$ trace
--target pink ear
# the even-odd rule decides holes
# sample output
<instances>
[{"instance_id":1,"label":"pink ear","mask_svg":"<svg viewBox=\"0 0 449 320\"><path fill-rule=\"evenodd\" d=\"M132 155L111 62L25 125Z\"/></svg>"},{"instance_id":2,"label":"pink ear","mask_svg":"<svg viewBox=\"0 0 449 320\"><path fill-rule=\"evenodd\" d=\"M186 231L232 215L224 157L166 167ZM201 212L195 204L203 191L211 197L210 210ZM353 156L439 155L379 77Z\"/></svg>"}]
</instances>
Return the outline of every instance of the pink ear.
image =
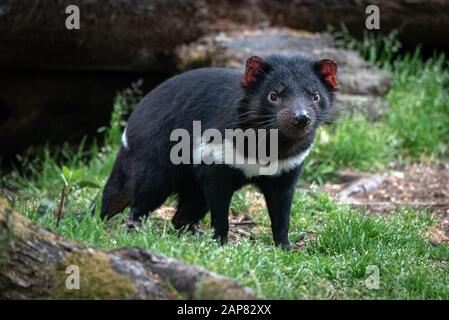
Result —
<instances>
[{"instance_id":1,"label":"pink ear","mask_svg":"<svg viewBox=\"0 0 449 320\"><path fill-rule=\"evenodd\" d=\"M259 71L261 71L264 60L258 56L254 56L247 59L246 64L245 72L241 80L241 83L242 87L246 88L247 87L254 81L256 76Z\"/></svg>"},{"instance_id":2,"label":"pink ear","mask_svg":"<svg viewBox=\"0 0 449 320\"><path fill-rule=\"evenodd\" d=\"M317 67L318 71L322 77L322 78L330 87L335 88L337 84L336 74L337 72L337 66L335 62L331 60L327 59L324 59L319 61Z\"/></svg>"}]
</instances>

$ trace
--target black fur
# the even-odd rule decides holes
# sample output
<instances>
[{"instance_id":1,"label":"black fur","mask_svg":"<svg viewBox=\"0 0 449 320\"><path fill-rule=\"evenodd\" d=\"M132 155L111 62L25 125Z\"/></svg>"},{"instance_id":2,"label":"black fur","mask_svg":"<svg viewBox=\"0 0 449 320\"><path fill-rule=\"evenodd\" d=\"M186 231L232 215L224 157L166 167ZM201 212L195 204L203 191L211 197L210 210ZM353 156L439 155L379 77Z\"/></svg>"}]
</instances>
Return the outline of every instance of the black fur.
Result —
<instances>
[{"instance_id":1,"label":"black fur","mask_svg":"<svg viewBox=\"0 0 449 320\"><path fill-rule=\"evenodd\" d=\"M223 243L227 242L229 205L234 192L246 184L254 184L264 194L272 224L274 243L287 249L291 247L288 237L291 204L296 183L302 168L302 164L277 176L259 176L248 178L239 170L223 164L175 165L170 162L170 151L175 142L171 142L169 136L174 129L185 128L191 133L193 120L200 120L203 131L209 128L215 128L223 132L225 128L279 128L279 158L284 159L294 156L309 148L313 140L316 129L321 122L327 121L333 105L334 89L325 82L317 70L317 62L300 56L290 57L272 56L265 59L249 85L241 85L242 71L220 68L203 68L181 74L166 81L153 90L140 102L131 116L126 129L128 148L121 147L113 170L104 190L101 213L103 217L110 217L121 211L127 206L131 206L131 221L138 221L157 208L174 192L178 195L178 208L172 222L176 228L191 227L201 220L210 209L216 239ZM292 126L290 115L298 110L306 110L310 118L310 123L306 128ZM275 104L267 98L270 92L276 92L279 99ZM320 94L320 101L314 102L315 93Z\"/></svg>"}]
</instances>

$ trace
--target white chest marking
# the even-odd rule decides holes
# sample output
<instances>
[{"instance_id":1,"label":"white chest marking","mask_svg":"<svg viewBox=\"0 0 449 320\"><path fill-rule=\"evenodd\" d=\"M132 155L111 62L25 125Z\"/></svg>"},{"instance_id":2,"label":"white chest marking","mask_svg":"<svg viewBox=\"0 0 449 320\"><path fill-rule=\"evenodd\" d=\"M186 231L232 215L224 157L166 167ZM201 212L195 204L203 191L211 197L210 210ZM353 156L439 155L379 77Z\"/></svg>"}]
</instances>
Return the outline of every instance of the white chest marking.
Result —
<instances>
[{"instance_id":1,"label":"white chest marking","mask_svg":"<svg viewBox=\"0 0 449 320\"><path fill-rule=\"evenodd\" d=\"M233 168L239 169L247 178L255 177L263 175L272 175L276 176L293 169L301 165L310 152L313 145L299 154L289 158L280 160L276 159L270 159L269 165L265 165L260 163L248 163L248 160L237 154L234 154L235 158L230 157L234 161L227 161L227 150L233 150L232 144L225 140L225 153L221 147L215 149L203 142L196 145L193 150L193 155L194 163L198 164L200 163L204 163L204 154L209 161L207 164L215 163L227 165Z\"/></svg>"},{"instance_id":2,"label":"white chest marking","mask_svg":"<svg viewBox=\"0 0 449 320\"><path fill-rule=\"evenodd\" d=\"M126 126L125 128L121 138L122 145L127 149L128 149L128 143L126 133Z\"/></svg>"},{"instance_id":3,"label":"white chest marking","mask_svg":"<svg viewBox=\"0 0 449 320\"><path fill-rule=\"evenodd\" d=\"M280 160L276 160L269 165L274 170L271 170L264 175L272 175L277 176L285 172L287 172L301 165L310 152L312 147L311 145L310 147L301 153L295 156L285 159ZM266 170L267 166L262 165L258 163L256 164L231 164L230 166L237 169L241 170L245 176L248 178L260 176L264 169Z\"/></svg>"}]
</instances>

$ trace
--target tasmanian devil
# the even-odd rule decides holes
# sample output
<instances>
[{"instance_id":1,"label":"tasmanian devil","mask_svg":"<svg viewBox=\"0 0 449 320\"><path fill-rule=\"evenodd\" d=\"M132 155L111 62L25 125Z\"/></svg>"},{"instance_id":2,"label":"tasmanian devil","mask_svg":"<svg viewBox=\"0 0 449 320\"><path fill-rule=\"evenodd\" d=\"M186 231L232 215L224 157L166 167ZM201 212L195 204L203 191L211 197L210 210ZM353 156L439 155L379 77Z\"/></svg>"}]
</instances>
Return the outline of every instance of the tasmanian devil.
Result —
<instances>
[{"instance_id":1,"label":"tasmanian devil","mask_svg":"<svg viewBox=\"0 0 449 320\"><path fill-rule=\"evenodd\" d=\"M337 64L327 59L316 61L299 55L295 56L270 56L263 59L256 56L248 58L244 72L238 70L222 68L202 68L186 72L168 79L153 90L136 106L123 133L121 146L114 166L103 192L101 217L111 217L130 205L130 222L136 223L156 209L172 194L178 194L177 211L172 221L176 229L192 228L210 211L215 238L221 243L226 243L229 226L228 211L233 193L246 184L253 184L263 193L269 214L275 244L286 249L292 248L288 238L291 205L296 183L302 169L304 159L311 149L316 129L320 123L327 121L332 113L336 83ZM261 173L266 164L261 164L257 155L255 163L203 162L194 161L198 154L211 139L196 144L193 139L188 142L190 151L184 162L173 161L173 149L180 141L173 139L173 132L180 129L192 137L194 133L194 122L201 123L201 132L212 128L225 136L226 129L255 130L258 148L260 143L267 146L271 154L276 148L275 170L267 174ZM267 133L260 129L270 129L277 132L276 140L266 138ZM250 158L249 152L244 151L243 158ZM249 148L247 136L244 145Z\"/></svg>"}]
</instances>

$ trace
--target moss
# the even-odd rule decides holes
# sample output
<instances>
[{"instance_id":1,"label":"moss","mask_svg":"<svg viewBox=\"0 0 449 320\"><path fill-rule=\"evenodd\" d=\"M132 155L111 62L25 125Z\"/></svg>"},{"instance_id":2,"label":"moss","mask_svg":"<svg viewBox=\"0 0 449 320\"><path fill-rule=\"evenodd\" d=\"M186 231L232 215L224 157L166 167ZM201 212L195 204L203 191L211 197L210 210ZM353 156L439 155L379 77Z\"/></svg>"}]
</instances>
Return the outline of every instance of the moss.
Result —
<instances>
[{"instance_id":1,"label":"moss","mask_svg":"<svg viewBox=\"0 0 449 320\"><path fill-rule=\"evenodd\" d=\"M195 299L201 300L204 299L232 300L239 300L256 299L255 295L248 291L244 288L239 286L233 280L225 278L219 279L209 277L205 276L204 278L198 281L197 288L193 297Z\"/></svg>"},{"instance_id":2,"label":"moss","mask_svg":"<svg viewBox=\"0 0 449 320\"><path fill-rule=\"evenodd\" d=\"M71 253L65 256L58 265L55 282L56 283L50 296L55 299L126 299L132 297L136 291L136 289L132 281L125 276L119 274L112 268L109 258L105 253L99 252L92 254L88 251L84 251L77 253ZM66 279L71 275L66 273L66 268L71 265L79 266L80 282L80 289L67 289L66 284Z\"/></svg>"},{"instance_id":3,"label":"moss","mask_svg":"<svg viewBox=\"0 0 449 320\"><path fill-rule=\"evenodd\" d=\"M34 270L36 279L41 279L41 285L35 288L34 296L44 298L49 297L55 299L122 299L132 297L137 290L131 280L113 270L108 257L105 253L86 250L76 251L63 256L56 267L50 266L38 270ZM3 264L7 262L8 255L16 241L31 239L36 243L47 244L51 248L60 246L57 236L42 228L34 226L30 221L13 211L6 200L0 198L0 271ZM80 289L67 289L66 281L70 274L66 273L66 268L71 265L78 266L80 275ZM0 289L5 285L4 280L0 275ZM7 277L15 277L15 272L10 270Z\"/></svg>"}]
</instances>

